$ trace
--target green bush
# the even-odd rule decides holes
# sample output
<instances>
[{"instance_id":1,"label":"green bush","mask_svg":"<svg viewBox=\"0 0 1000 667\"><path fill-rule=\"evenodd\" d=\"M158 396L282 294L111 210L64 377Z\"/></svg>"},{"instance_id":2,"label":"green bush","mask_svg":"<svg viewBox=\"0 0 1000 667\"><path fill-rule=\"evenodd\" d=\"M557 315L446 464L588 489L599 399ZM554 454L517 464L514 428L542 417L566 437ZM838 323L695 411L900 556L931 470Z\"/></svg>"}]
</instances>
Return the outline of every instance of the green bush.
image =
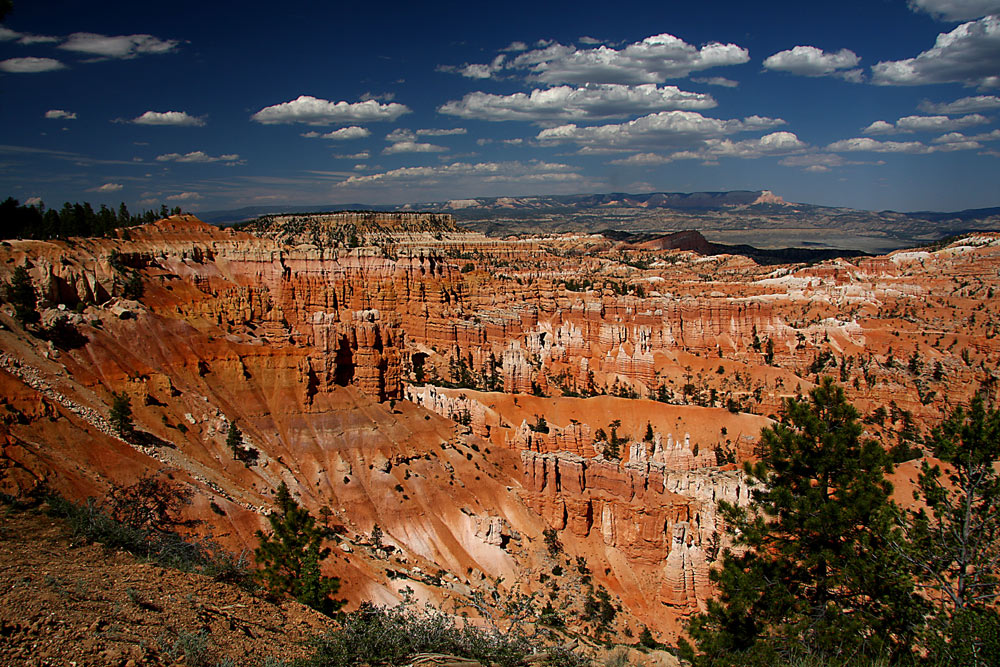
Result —
<instances>
[{"instance_id":1,"label":"green bush","mask_svg":"<svg viewBox=\"0 0 1000 667\"><path fill-rule=\"evenodd\" d=\"M982 667L1000 665L1000 613L992 609L980 607L973 607L953 612L950 616L942 616L939 623L932 622L929 627L929 636L926 641L927 650L934 664L943 665L964 665L972 667Z\"/></svg>"},{"instance_id":2,"label":"green bush","mask_svg":"<svg viewBox=\"0 0 1000 667\"><path fill-rule=\"evenodd\" d=\"M314 667L338 665L402 665L417 653L439 653L477 660L485 665L513 667L537 652L539 645L537 639L516 631L501 632L494 628L476 626L427 605L421 608L406 604L391 608L364 603L358 610L346 615L339 627L313 641L313 655L296 663L300 667ZM589 663L580 655L564 649L549 650L543 664L570 667L581 667Z\"/></svg>"},{"instance_id":3,"label":"green bush","mask_svg":"<svg viewBox=\"0 0 1000 667\"><path fill-rule=\"evenodd\" d=\"M130 524L115 518L110 510L92 498L79 505L54 494L46 498L50 514L64 518L74 536L102 544L107 548L126 551L142 559L162 566L204 575L252 591L256 590L246 554L233 555L208 539L187 540L175 533Z\"/></svg>"}]
</instances>

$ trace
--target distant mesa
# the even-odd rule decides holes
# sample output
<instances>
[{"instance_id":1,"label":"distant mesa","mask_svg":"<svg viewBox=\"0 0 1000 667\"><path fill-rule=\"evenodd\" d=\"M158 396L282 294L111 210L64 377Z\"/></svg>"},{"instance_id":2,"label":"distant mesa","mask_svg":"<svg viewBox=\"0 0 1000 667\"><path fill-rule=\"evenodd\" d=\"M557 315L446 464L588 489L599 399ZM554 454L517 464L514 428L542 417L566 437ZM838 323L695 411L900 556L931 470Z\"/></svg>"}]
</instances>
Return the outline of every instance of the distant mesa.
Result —
<instances>
[{"instance_id":1,"label":"distant mesa","mask_svg":"<svg viewBox=\"0 0 1000 667\"><path fill-rule=\"evenodd\" d=\"M440 234L460 232L452 215L445 213L420 212L344 211L332 212L265 215L245 225L246 229L266 238L278 239L287 244L306 244L355 247L365 244L377 243L379 238L403 234Z\"/></svg>"},{"instance_id":2,"label":"distant mesa","mask_svg":"<svg viewBox=\"0 0 1000 667\"><path fill-rule=\"evenodd\" d=\"M762 265L772 265L805 262L814 262L837 258L864 256L868 254L857 250L833 249L786 248L763 249L744 244L732 245L710 242L697 230L686 230L659 236L635 235L622 232L604 232L605 236L614 240L627 242L632 249L643 250L673 250L690 251L706 256L714 256L723 254L745 256Z\"/></svg>"}]
</instances>

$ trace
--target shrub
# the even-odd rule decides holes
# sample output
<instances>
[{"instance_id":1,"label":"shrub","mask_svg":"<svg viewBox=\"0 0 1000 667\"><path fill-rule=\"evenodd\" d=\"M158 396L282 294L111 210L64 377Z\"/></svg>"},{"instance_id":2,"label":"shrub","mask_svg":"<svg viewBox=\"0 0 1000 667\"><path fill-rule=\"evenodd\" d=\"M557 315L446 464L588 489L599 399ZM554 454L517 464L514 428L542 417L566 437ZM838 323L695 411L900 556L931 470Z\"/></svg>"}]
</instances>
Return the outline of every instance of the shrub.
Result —
<instances>
[{"instance_id":1,"label":"shrub","mask_svg":"<svg viewBox=\"0 0 1000 667\"><path fill-rule=\"evenodd\" d=\"M203 631L197 633L181 632L171 644L164 639L160 640L162 650L167 657L181 662L192 667L206 667L211 664L211 659L209 647L209 637L207 632Z\"/></svg>"},{"instance_id":2,"label":"shrub","mask_svg":"<svg viewBox=\"0 0 1000 667\"><path fill-rule=\"evenodd\" d=\"M563 549L563 545L559 539L557 531L552 528L547 528L543 530L543 539L544 541L550 556L555 557L562 553Z\"/></svg>"},{"instance_id":3,"label":"shrub","mask_svg":"<svg viewBox=\"0 0 1000 667\"><path fill-rule=\"evenodd\" d=\"M655 638L650 630L647 626L644 626L638 638L639 644L644 647L651 649L655 649L659 648L660 644Z\"/></svg>"},{"instance_id":4,"label":"shrub","mask_svg":"<svg viewBox=\"0 0 1000 667\"><path fill-rule=\"evenodd\" d=\"M529 424L529 429L534 432L548 434L549 430L546 419L540 415L536 415L536 422L533 426Z\"/></svg>"},{"instance_id":5,"label":"shrub","mask_svg":"<svg viewBox=\"0 0 1000 667\"><path fill-rule=\"evenodd\" d=\"M251 591L256 591L245 554L235 555L226 551L207 538L189 541L173 532L160 532L147 527L135 526L116 519L106 507L92 498L81 504L76 504L57 495L49 495L46 499L50 514L63 517L74 536L99 543L110 549L119 549L156 564L211 577L215 580L229 583Z\"/></svg>"},{"instance_id":6,"label":"shrub","mask_svg":"<svg viewBox=\"0 0 1000 667\"><path fill-rule=\"evenodd\" d=\"M420 609L407 602L396 607L381 607L366 602L356 611L345 615L340 627L313 641L313 655L298 663L301 667L335 665L403 665L417 653L440 653L476 660L486 665L515 667L539 648L538 638L527 636L518 630L502 632L494 628L476 626L426 605ZM587 663L582 656L565 649L555 648L549 651L544 664L571 667L581 667Z\"/></svg>"},{"instance_id":7,"label":"shrub","mask_svg":"<svg viewBox=\"0 0 1000 667\"><path fill-rule=\"evenodd\" d=\"M56 317L48 328L43 332L43 337L51 342L58 348L64 350L68 350L81 347L86 344L88 339L80 333L74 325L69 320L68 316L63 314Z\"/></svg>"},{"instance_id":8,"label":"shrub","mask_svg":"<svg viewBox=\"0 0 1000 667\"><path fill-rule=\"evenodd\" d=\"M123 285L123 296L127 299L139 301L144 294L144 286L140 275L138 271L133 271L125 281Z\"/></svg>"},{"instance_id":9,"label":"shrub","mask_svg":"<svg viewBox=\"0 0 1000 667\"><path fill-rule=\"evenodd\" d=\"M135 484L125 487L115 486L109 491L108 500L110 512L115 519L121 523L141 529L149 529L161 532L168 532L179 526L190 524L180 518L179 514L183 506L190 505L193 493L189 488L149 475L143 475Z\"/></svg>"}]
</instances>

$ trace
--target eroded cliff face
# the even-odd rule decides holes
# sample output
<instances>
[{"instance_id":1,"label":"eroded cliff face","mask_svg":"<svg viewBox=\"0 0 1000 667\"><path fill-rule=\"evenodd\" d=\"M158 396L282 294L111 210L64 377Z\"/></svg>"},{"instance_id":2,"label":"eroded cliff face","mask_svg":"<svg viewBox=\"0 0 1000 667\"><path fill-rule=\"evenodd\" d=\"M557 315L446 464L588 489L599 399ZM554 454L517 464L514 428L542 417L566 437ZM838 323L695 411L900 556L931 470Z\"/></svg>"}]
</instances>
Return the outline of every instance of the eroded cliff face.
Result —
<instances>
[{"instance_id":1,"label":"eroded cliff face","mask_svg":"<svg viewBox=\"0 0 1000 667\"><path fill-rule=\"evenodd\" d=\"M4 305L0 311L0 388L7 411L1 421L0 491L21 494L44 482L75 498L104 494L109 484L128 484L147 472L160 472L197 491L189 513L205 521L199 529L235 549L251 546L280 480L341 535L330 570L343 578L349 600L393 601L407 585L423 598L461 603L472 590L492 588L496 579L550 596L559 609L578 619L589 580L624 603L616 629L651 627L670 640L684 616L701 607L710 593L708 570L724 543L716 501L746 503L749 492L738 470L785 397L807 392L820 373L837 376L868 421L869 432L890 444L924 427L979 386L997 392L998 237L978 234L938 249L802 267L758 267L745 258L630 249L600 237L576 235L500 240L458 230L446 216L339 217L309 225L289 216L253 233L218 229L183 215L129 231L128 238L12 243L0 249L5 275L25 261L41 299L44 327L63 317L82 337L55 345L24 331ZM141 438L128 444L115 436L106 420L113 391L130 395ZM252 467L234 460L224 441L231 421L260 456ZM554 554L540 538L544 528L556 529L564 552ZM124 299L126 285L137 274L144 288L140 301ZM377 524L386 536L381 547L369 538Z\"/></svg>"}]
</instances>

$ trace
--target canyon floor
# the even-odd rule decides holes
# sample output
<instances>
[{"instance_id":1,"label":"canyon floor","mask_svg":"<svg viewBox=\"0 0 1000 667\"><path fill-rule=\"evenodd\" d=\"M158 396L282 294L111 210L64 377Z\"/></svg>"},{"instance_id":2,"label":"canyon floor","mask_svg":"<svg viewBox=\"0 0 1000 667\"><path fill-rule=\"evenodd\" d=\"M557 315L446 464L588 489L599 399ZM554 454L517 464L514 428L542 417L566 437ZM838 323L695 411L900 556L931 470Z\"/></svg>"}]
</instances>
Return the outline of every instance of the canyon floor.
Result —
<instances>
[{"instance_id":1,"label":"canyon floor","mask_svg":"<svg viewBox=\"0 0 1000 667\"><path fill-rule=\"evenodd\" d=\"M23 497L44 486L72 499L98 498L147 474L157 475L191 492L185 515L200 522L194 530L236 552L253 547L281 482L337 535L326 571L341 578L350 610L364 600L393 605L406 593L457 612L494 613L475 602L522 593L552 607L570 628L597 637L632 642L646 626L663 642L674 643L684 620L713 594L707 573L725 543L716 502L746 503L749 492L739 464L754 457L759 431L780 416L782 400L806 394L824 374L842 382L871 436L901 453L895 482L902 501L922 458L918 436L978 390L997 397L1000 355L1000 235L978 232L924 248L801 264L763 266L742 255L709 256L574 232L499 239L460 229L446 214L342 213L323 216L275 216L241 229L219 229L186 215L123 231L118 238L4 242L0 248L0 277L8 281L15 267L25 265L39 294L40 325L26 330L6 303L0 309L0 492ZM124 441L107 421L115 392L130 397L138 434ZM231 422L243 433L244 463L225 444ZM615 611L604 621L589 611L603 598ZM126 298L126 286L140 281L140 298Z\"/></svg>"}]
</instances>

